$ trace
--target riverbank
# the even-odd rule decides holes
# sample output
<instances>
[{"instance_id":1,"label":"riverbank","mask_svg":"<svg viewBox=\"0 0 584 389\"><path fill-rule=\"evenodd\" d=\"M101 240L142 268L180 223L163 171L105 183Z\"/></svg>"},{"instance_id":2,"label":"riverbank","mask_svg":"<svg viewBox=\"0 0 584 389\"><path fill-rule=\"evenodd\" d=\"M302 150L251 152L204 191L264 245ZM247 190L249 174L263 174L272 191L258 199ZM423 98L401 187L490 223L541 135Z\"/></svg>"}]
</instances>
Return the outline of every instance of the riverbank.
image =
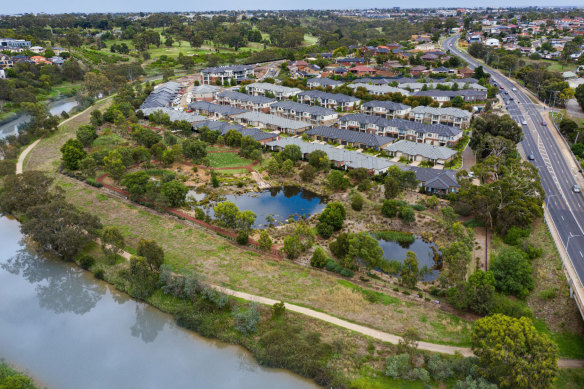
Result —
<instances>
[{"instance_id":1,"label":"riverbank","mask_svg":"<svg viewBox=\"0 0 584 389\"><path fill-rule=\"evenodd\" d=\"M33 379L22 373L0 359L0 388L4 388L9 389L13 388L22 389L38 389L41 387L36 385Z\"/></svg>"}]
</instances>

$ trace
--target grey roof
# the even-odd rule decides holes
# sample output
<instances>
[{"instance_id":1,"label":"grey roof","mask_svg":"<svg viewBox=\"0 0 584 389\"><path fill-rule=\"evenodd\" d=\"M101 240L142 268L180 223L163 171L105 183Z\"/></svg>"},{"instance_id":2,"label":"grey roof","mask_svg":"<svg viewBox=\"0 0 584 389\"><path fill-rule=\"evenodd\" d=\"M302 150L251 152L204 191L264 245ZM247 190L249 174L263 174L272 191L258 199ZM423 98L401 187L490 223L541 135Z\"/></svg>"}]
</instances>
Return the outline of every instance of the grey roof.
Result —
<instances>
[{"instance_id":1,"label":"grey roof","mask_svg":"<svg viewBox=\"0 0 584 389\"><path fill-rule=\"evenodd\" d=\"M461 97L471 96L475 96L479 97L486 98L487 94L485 90L477 90L465 89L463 90L454 91L448 90L434 90L420 91L413 94L415 96L443 97L442 96L450 97L463 96Z\"/></svg>"},{"instance_id":2,"label":"grey roof","mask_svg":"<svg viewBox=\"0 0 584 389\"><path fill-rule=\"evenodd\" d=\"M282 107L281 108L289 110L293 110L297 112L307 112L313 115L320 115L325 116L334 115L338 114L334 110L323 107L304 104L286 100L285 100L274 103L270 106L276 108Z\"/></svg>"},{"instance_id":3,"label":"grey roof","mask_svg":"<svg viewBox=\"0 0 584 389\"><path fill-rule=\"evenodd\" d=\"M437 108L426 106L417 106L410 111L414 114L422 114L441 115L445 115L462 118L470 118L473 114L470 112L462 109L451 107L441 108Z\"/></svg>"},{"instance_id":4,"label":"grey roof","mask_svg":"<svg viewBox=\"0 0 584 389\"><path fill-rule=\"evenodd\" d=\"M220 92L221 88L217 86L204 84L205 85L194 86L192 89L192 93L195 94L213 93L217 93Z\"/></svg>"},{"instance_id":5,"label":"grey roof","mask_svg":"<svg viewBox=\"0 0 584 389\"><path fill-rule=\"evenodd\" d=\"M190 123L200 122L207 119L206 117L199 115L176 110L168 107L156 107L152 108L147 108L141 109L145 116L147 116L156 111L160 111L169 115L171 122L184 120Z\"/></svg>"},{"instance_id":6,"label":"grey roof","mask_svg":"<svg viewBox=\"0 0 584 389\"><path fill-rule=\"evenodd\" d=\"M319 126L304 132L308 135L314 135L321 136L332 139L337 139L351 143L358 143L370 147L378 148L393 142L394 138L361 132L354 131L336 128L335 127Z\"/></svg>"},{"instance_id":7,"label":"grey roof","mask_svg":"<svg viewBox=\"0 0 584 389\"><path fill-rule=\"evenodd\" d=\"M193 128L198 129L202 127L206 127L211 130L215 131L219 131L223 134L227 132L232 129L240 130L244 127L242 125L235 123L230 123L222 121L208 120L204 120L193 125Z\"/></svg>"},{"instance_id":8,"label":"grey roof","mask_svg":"<svg viewBox=\"0 0 584 389\"><path fill-rule=\"evenodd\" d=\"M267 114L259 112L247 112L235 116L234 119L244 119L249 122L257 122L276 126L280 128L288 129L292 129L296 130L311 127L311 124L307 122L293 120L270 114Z\"/></svg>"},{"instance_id":9,"label":"grey roof","mask_svg":"<svg viewBox=\"0 0 584 389\"><path fill-rule=\"evenodd\" d=\"M373 100L362 104L362 107L369 108L377 107L381 107L385 108L390 111L398 110L402 110L410 108L410 106L403 104L395 102L389 101L385 101Z\"/></svg>"},{"instance_id":10,"label":"grey roof","mask_svg":"<svg viewBox=\"0 0 584 389\"><path fill-rule=\"evenodd\" d=\"M303 142L301 138L288 137L279 139L279 140L267 143L267 146L275 146L283 148L287 145L295 145L299 146L303 155L308 154L313 151L318 150L323 150L331 161L339 162L349 168L364 168L368 170L372 170L376 173L381 173L386 171L388 167L396 164L384 158L380 158L354 151L347 150L331 146L318 143Z\"/></svg>"},{"instance_id":11,"label":"grey roof","mask_svg":"<svg viewBox=\"0 0 584 389\"><path fill-rule=\"evenodd\" d=\"M339 118L340 123L341 122L355 121L361 124L365 123L367 124L371 123L381 127L387 127L396 128L400 130L413 130L420 133L432 133L437 134L440 136L453 137L463 132L458 128L441 124L427 124L401 119L388 119L377 116L373 116L364 114L349 114Z\"/></svg>"},{"instance_id":12,"label":"grey roof","mask_svg":"<svg viewBox=\"0 0 584 389\"><path fill-rule=\"evenodd\" d=\"M352 89L363 88L370 92L385 94L390 93L400 93L407 96L411 93L407 90L387 85L381 85L359 84L349 84L348 87Z\"/></svg>"},{"instance_id":13,"label":"grey roof","mask_svg":"<svg viewBox=\"0 0 584 389\"><path fill-rule=\"evenodd\" d=\"M245 86L246 90L249 86L249 88L257 88L266 90L277 93L298 93L302 90L301 89L282 86L280 85L262 82L258 82L250 84L249 84Z\"/></svg>"},{"instance_id":14,"label":"grey roof","mask_svg":"<svg viewBox=\"0 0 584 389\"><path fill-rule=\"evenodd\" d=\"M211 103L204 101L192 102L194 103L189 104L188 108L195 110L202 110L207 111L213 113L217 113L221 115L228 116L240 114L246 112L245 110L234 107L227 105L223 105Z\"/></svg>"},{"instance_id":15,"label":"grey roof","mask_svg":"<svg viewBox=\"0 0 584 389\"><path fill-rule=\"evenodd\" d=\"M401 152L405 154L414 156L419 155L432 160L447 160L457 153L456 151L446 147L430 145L431 144L413 142L405 140L401 140L383 148L386 150L392 152Z\"/></svg>"},{"instance_id":16,"label":"grey roof","mask_svg":"<svg viewBox=\"0 0 584 389\"><path fill-rule=\"evenodd\" d=\"M249 95L244 93L233 91L225 91L217 94L217 98L227 98L235 100L240 100L244 102L251 102L254 104L266 104L277 101L272 98L268 98L264 96L257 96Z\"/></svg>"},{"instance_id":17,"label":"grey roof","mask_svg":"<svg viewBox=\"0 0 584 389\"><path fill-rule=\"evenodd\" d=\"M174 82L167 82L157 86L144 101L141 105L140 109L160 107L164 107L169 105L176 95L181 88L181 84Z\"/></svg>"},{"instance_id":18,"label":"grey roof","mask_svg":"<svg viewBox=\"0 0 584 389\"><path fill-rule=\"evenodd\" d=\"M354 97L338 93L337 94L331 93L315 90L308 90L310 91L305 91L298 94L298 96L308 96L312 98L319 98L323 100L327 100L331 99L336 101L346 103L357 102L360 100Z\"/></svg>"},{"instance_id":19,"label":"grey roof","mask_svg":"<svg viewBox=\"0 0 584 389\"><path fill-rule=\"evenodd\" d=\"M413 170L416 174L416 179L422 183L427 187L443 190L447 190L453 187L458 188L460 187L457 180L455 171L447 169L442 170L429 168L424 168L411 166L407 166L406 169Z\"/></svg>"},{"instance_id":20,"label":"grey roof","mask_svg":"<svg viewBox=\"0 0 584 389\"><path fill-rule=\"evenodd\" d=\"M278 136L278 134L271 132L265 132L259 129L255 128L244 128L236 130L239 132L245 137L246 136L251 136L254 140L258 141L262 141L262 140L274 138Z\"/></svg>"},{"instance_id":21,"label":"grey roof","mask_svg":"<svg viewBox=\"0 0 584 389\"><path fill-rule=\"evenodd\" d=\"M253 67L250 65L231 65L227 66L210 67L202 70L201 73L220 73L226 71L231 71L235 72L248 71L253 70Z\"/></svg>"},{"instance_id":22,"label":"grey roof","mask_svg":"<svg viewBox=\"0 0 584 389\"><path fill-rule=\"evenodd\" d=\"M365 78L360 78L353 81L352 83L355 84L363 84L382 85L386 85L394 81L384 78L373 78L363 77Z\"/></svg>"},{"instance_id":23,"label":"grey roof","mask_svg":"<svg viewBox=\"0 0 584 389\"><path fill-rule=\"evenodd\" d=\"M313 84L317 84L324 87L329 86L335 87L343 84L343 82L324 77L320 77L318 78L314 78L308 81L307 84L309 85Z\"/></svg>"}]
</instances>

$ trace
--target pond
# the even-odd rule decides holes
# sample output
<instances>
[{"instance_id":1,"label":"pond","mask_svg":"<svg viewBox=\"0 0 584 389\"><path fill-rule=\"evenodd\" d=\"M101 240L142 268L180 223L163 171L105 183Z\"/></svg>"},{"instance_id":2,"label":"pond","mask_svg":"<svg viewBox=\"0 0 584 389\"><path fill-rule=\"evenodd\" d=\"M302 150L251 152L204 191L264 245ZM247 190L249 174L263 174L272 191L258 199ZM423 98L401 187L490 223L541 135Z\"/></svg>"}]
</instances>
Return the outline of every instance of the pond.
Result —
<instances>
[{"instance_id":1,"label":"pond","mask_svg":"<svg viewBox=\"0 0 584 389\"><path fill-rule=\"evenodd\" d=\"M70 264L36 255L20 242L22 238L17 222L1 216L0 224L0 358L31 375L44 387L50 389L153 388L287 388L316 389L313 383L283 370L263 368L242 348L203 338L176 325L173 318L145 304L137 302L105 283L94 279L92 275Z\"/></svg>"},{"instance_id":2,"label":"pond","mask_svg":"<svg viewBox=\"0 0 584 389\"><path fill-rule=\"evenodd\" d=\"M394 260L403 263L406 257L407 252L412 251L417 255L419 269L425 266L429 269L429 272L424 276L423 281L433 281L438 278L440 271L438 265L435 261L435 252L439 254L438 248L434 243L425 241L417 235L414 235L414 239L412 243L406 242L400 242L374 235L383 251L384 257L387 261Z\"/></svg>"},{"instance_id":3,"label":"pond","mask_svg":"<svg viewBox=\"0 0 584 389\"><path fill-rule=\"evenodd\" d=\"M30 116L27 114L21 114L14 119L0 125L0 139L5 138L10 135L17 134L19 126L21 126L30 120ZM60 115L64 111L69 112L78 105L77 101L72 98L64 98L66 99L57 100L48 104L48 109L51 115Z\"/></svg>"},{"instance_id":4,"label":"pond","mask_svg":"<svg viewBox=\"0 0 584 389\"><path fill-rule=\"evenodd\" d=\"M269 219L273 217L272 224L277 225L283 224L292 216L295 221L303 217L308 217L314 214L320 213L326 206L326 198L306 189L296 186L285 186L267 189L260 192L254 192L238 195L225 195L222 201L230 201L236 204L241 211L246 210L252 210L256 215L256 219L253 228L263 229L269 227ZM210 216L214 215L211 207L208 211Z\"/></svg>"}]
</instances>

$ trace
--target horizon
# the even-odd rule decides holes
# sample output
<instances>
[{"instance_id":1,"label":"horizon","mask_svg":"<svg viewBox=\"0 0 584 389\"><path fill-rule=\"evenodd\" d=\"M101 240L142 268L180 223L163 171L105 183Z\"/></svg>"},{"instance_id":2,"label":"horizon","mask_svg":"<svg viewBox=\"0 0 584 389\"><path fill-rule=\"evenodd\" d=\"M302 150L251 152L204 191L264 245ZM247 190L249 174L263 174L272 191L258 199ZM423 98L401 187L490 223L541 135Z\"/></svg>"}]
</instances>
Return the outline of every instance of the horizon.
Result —
<instances>
[{"instance_id":1,"label":"horizon","mask_svg":"<svg viewBox=\"0 0 584 389\"><path fill-rule=\"evenodd\" d=\"M319 2L315 8L313 1L300 0L295 3L295 7L290 8L288 2L281 0L257 0L250 2L237 2L230 0L221 0L214 2L215 6L211 7L202 6L195 9L189 9L179 4L161 7L159 2L130 0L122 3L111 0L104 0L97 4L72 5L69 1L57 0L49 3L34 0L24 5L16 3L6 4L3 11L2 16L12 16L26 14L59 14L122 13L181 13L229 12L238 11L242 12L261 11L300 11L304 10L325 11L335 11L342 10L355 11L373 9L391 9L398 6L401 10L442 9L462 8L469 9L484 9L488 8L519 9L531 7L550 8L571 8L580 9L584 8L580 0L535 1L527 0L518 0L512 7L502 0L493 1L488 4L482 3L478 4L469 4L459 0L447 0L437 7L432 0L426 0L416 1L419 5L404 7L385 3L379 0L370 0L364 7L351 8L349 1L338 1L327 0ZM243 5L246 3L252 3L253 5Z\"/></svg>"}]
</instances>

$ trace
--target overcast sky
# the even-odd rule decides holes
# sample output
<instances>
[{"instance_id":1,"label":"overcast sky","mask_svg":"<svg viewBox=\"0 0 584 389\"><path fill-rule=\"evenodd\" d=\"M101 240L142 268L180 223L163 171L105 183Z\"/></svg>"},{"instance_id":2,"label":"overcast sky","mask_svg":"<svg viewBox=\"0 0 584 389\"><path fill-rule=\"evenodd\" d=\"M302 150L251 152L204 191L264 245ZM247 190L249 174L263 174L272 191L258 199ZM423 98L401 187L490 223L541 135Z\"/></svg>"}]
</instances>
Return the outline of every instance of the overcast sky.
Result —
<instances>
[{"instance_id":1,"label":"overcast sky","mask_svg":"<svg viewBox=\"0 0 584 389\"><path fill-rule=\"evenodd\" d=\"M183 1L177 0L171 1L149 0L85 0L81 1L61 0L29 0L25 1L5 0L0 8L0 14L11 14L31 12L59 13L72 12L117 12L140 11L193 11L255 9L329 9L352 8L385 8L394 6L409 7L447 7L498 6L527 6L577 5L582 7L584 3L580 0L515 0L511 2L507 0L443 0L438 3L436 0L416 0L407 2L380 0L366 0L362 1L344 0L258 0L251 1L231 0L197 1Z\"/></svg>"}]
</instances>

